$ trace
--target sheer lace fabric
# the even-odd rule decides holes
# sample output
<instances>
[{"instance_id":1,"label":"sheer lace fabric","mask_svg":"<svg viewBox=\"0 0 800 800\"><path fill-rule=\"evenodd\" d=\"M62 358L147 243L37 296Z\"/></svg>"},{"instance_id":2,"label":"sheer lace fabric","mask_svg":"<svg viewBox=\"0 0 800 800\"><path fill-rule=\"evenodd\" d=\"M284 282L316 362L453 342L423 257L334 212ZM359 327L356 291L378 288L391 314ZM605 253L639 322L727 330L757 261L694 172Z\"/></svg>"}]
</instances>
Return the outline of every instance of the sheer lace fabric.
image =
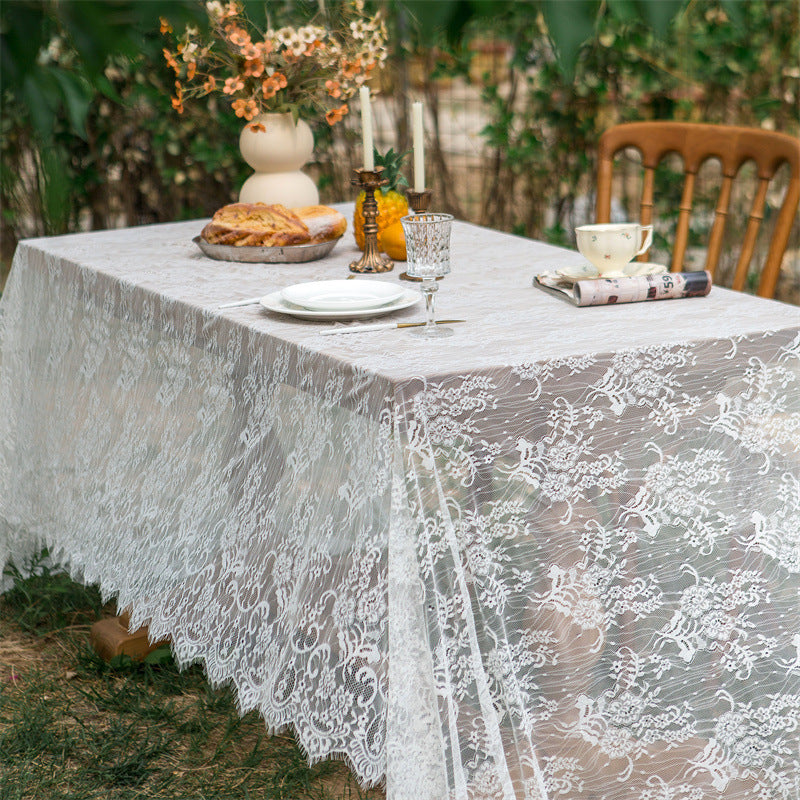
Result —
<instances>
[{"instance_id":1,"label":"sheer lace fabric","mask_svg":"<svg viewBox=\"0 0 800 800\"><path fill-rule=\"evenodd\" d=\"M305 270L210 263L186 245L200 223L34 241L20 247L0 309L0 562L22 563L43 544L71 571L133 609L132 626L147 623L154 638L169 637L179 663L203 662L213 683L232 683L242 710L258 709L271 730L292 726L311 760L342 754L365 784L385 780L391 800L554 800L797 800L800 781L800 311L715 289L707 299L612 309L574 309L529 287L523 295L494 264L513 263L527 287L532 265L565 263L570 253L467 226L455 226L454 274L443 281L440 302L471 321L450 340L430 346L396 333L320 338L315 326L243 308L221 315L216 304L314 277L340 277L350 252Z\"/></svg>"}]
</instances>

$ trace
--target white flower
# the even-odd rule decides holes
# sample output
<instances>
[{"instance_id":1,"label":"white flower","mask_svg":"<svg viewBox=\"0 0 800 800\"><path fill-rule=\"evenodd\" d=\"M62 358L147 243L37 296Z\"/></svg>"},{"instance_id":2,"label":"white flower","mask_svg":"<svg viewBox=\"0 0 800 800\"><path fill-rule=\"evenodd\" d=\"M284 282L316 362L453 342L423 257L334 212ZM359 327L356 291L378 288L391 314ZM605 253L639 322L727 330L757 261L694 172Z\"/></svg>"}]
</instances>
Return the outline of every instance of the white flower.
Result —
<instances>
[{"instance_id":1,"label":"white flower","mask_svg":"<svg viewBox=\"0 0 800 800\"><path fill-rule=\"evenodd\" d=\"M360 19L350 22L350 29L354 38L358 40L362 40L366 37L367 31L367 26L364 20Z\"/></svg>"},{"instance_id":2,"label":"white flower","mask_svg":"<svg viewBox=\"0 0 800 800\"><path fill-rule=\"evenodd\" d=\"M503 790L502 785L495 766L485 761L478 770L473 774L471 782L471 796L478 800L488 800L500 796Z\"/></svg>"},{"instance_id":3,"label":"white flower","mask_svg":"<svg viewBox=\"0 0 800 800\"><path fill-rule=\"evenodd\" d=\"M707 589L699 586L692 586L685 590L681 597L681 608L692 617L698 617L711 608L711 600Z\"/></svg>"},{"instance_id":4,"label":"white flower","mask_svg":"<svg viewBox=\"0 0 800 800\"><path fill-rule=\"evenodd\" d=\"M645 473L645 484L659 494L665 494L676 484L676 475L674 469L667 464L661 463L656 463L649 467Z\"/></svg>"},{"instance_id":5,"label":"white flower","mask_svg":"<svg viewBox=\"0 0 800 800\"><path fill-rule=\"evenodd\" d=\"M641 369L632 376L631 381L633 388L638 394L653 398L658 396L665 385L665 381L662 375L652 369Z\"/></svg>"},{"instance_id":6,"label":"white flower","mask_svg":"<svg viewBox=\"0 0 800 800\"><path fill-rule=\"evenodd\" d=\"M524 362L512 368L512 372L517 375L518 375L521 380L529 380L534 378L541 374L543 370L543 365L538 362Z\"/></svg>"},{"instance_id":7,"label":"white flower","mask_svg":"<svg viewBox=\"0 0 800 800\"><path fill-rule=\"evenodd\" d=\"M198 51L198 45L194 42L189 42L185 47L182 52L182 59L186 62L192 61L192 55Z\"/></svg>"},{"instance_id":8,"label":"white flower","mask_svg":"<svg viewBox=\"0 0 800 800\"><path fill-rule=\"evenodd\" d=\"M643 698L628 692L624 692L619 698L615 699L608 703L605 716L609 719L616 725L629 725L637 720L641 715L645 704Z\"/></svg>"},{"instance_id":9,"label":"white flower","mask_svg":"<svg viewBox=\"0 0 800 800\"><path fill-rule=\"evenodd\" d=\"M210 18L218 20L222 18L225 12L222 3L218 0L211 0L206 3L206 10Z\"/></svg>"},{"instance_id":10,"label":"white flower","mask_svg":"<svg viewBox=\"0 0 800 800\"><path fill-rule=\"evenodd\" d=\"M489 673L497 678L501 678L511 673L513 665L509 654L506 649L493 649L489 654L487 658L487 669Z\"/></svg>"},{"instance_id":11,"label":"white flower","mask_svg":"<svg viewBox=\"0 0 800 800\"><path fill-rule=\"evenodd\" d=\"M728 614L720 610L713 610L702 618L702 626L707 635L721 641L726 641L730 639L735 627L734 619Z\"/></svg>"},{"instance_id":12,"label":"white flower","mask_svg":"<svg viewBox=\"0 0 800 800\"><path fill-rule=\"evenodd\" d=\"M735 759L744 766L757 766L762 764L766 759L770 751L769 744L766 740L756 736L750 735L738 741L733 745L732 749Z\"/></svg>"},{"instance_id":13,"label":"white flower","mask_svg":"<svg viewBox=\"0 0 800 800\"><path fill-rule=\"evenodd\" d=\"M378 586L360 595L356 613L359 620L364 622L368 627L373 627L383 620L386 609L386 603L383 591Z\"/></svg>"},{"instance_id":14,"label":"white flower","mask_svg":"<svg viewBox=\"0 0 800 800\"><path fill-rule=\"evenodd\" d=\"M725 745L729 745L746 734L747 729L747 725L745 717L741 712L730 711L722 714L719 718L715 727L715 738Z\"/></svg>"},{"instance_id":15,"label":"white flower","mask_svg":"<svg viewBox=\"0 0 800 800\"><path fill-rule=\"evenodd\" d=\"M580 453L580 448L576 445L565 440L561 440L552 446L547 452L547 457L551 467L557 470L568 470L572 468L578 460Z\"/></svg>"},{"instance_id":16,"label":"white flower","mask_svg":"<svg viewBox=\"0 0 800 800\"><path fill-rule=\"evenodd\" d=\"M635 353L631 352L623 352L614 356L612 364L613 369L623 375L630 375L636 371L641 365L641 361Z\"/></svg>"},{"instance_id":17,"label":"white flower","mask_svg":"<svg viewBox=\"0 0 800 800\"><path fill-rule=\"evenodd\" d=\"M335 625L340 629L345 629L349 628L353 621L355 614L355 601L352 597L340 595L335 602L332 614Z\"/></svg>"},{"instance_id":18,"label":"white flower","mask_svg":"<svg viewBox=\"0 0 800 800\"><path fill-rule=\"evenodd\" d=\"M275 38L279 44L289 47L297 40L297 32L293 27L284 26L273 33Z\"/></svg>"},{"instance_id":19,"label":"white flower","mask_svg":"<svg viewBox=\"0 0 800 800\"><path fill-rule=\"evenodd\" d=\"M612 758L624 757L632 752L635 746L635 742L631 735L623 729L610 727L605 733L600 744L602 751Z\"/></svg>"},{"instance_id":20,"label":"white flower","mask_svg":"<svg viewBox=\"0 0 800 800\"><path fill-rule=\"evenodd\" d=\"M315 26L309 25L300 28L297 32L298 40L308 45L318 40L322 40L325 36L325 29Z\"/></svg>"},{"instance_id":21,"label":"white flower","mask_svg":"<svg viewBox=\"0 0 800 800\"><path fill-rule=\"evenodd\" d=\"M574 488L573 484L569 476L565 471L560 473L548 473L542 481L541 486L542 492L552 500L557 501L563 501L568 499L572 493Z\"/></svg>"},{"instance_id":22,"label":"white flower","mask_svg":"<svg viewBox=\"0 0 800 800\"><path fill-rule=\"evenodd\" d=\"M596 598L581 598L572 608L571 615L575 622L583 629L589 629L598 628L602 625L604 617L602 605Z\"/></svg>"},{"instance_id":23,"label":"white flower","mask_svg":"<svg viewBox=\"0 0 800 800\"><path fill-rule=\"evenodd\" d=\"M494 562L490 550L484 546L479 544L475 544L466 548L466 557L469 568L473 575L477 576L486 575L491 571Z\"/></svg>"},{"instance_id":24,"label":"white flower","mask_svg":"<svg viewBox=\"0 0 800 800\"><path fill-rule=\"evenodd\" d=\"M274 580L279 584L284 584L289 582L292 577L292 569L293 561L290 555L282 552L275 560L272 572Z\"/></svg>"}]
</instances>

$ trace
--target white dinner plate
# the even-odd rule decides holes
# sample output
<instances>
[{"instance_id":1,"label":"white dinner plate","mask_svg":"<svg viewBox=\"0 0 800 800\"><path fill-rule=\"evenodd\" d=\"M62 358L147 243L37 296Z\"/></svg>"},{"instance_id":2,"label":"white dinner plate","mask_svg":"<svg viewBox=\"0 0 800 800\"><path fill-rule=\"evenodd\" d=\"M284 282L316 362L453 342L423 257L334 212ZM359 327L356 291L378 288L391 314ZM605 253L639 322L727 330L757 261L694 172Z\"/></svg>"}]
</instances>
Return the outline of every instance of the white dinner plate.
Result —
<instances>
[{"instance_id":1,"label":"white dinner plate","mask_svg":"<svg viewBox=\"0 0 800 800\"><path fill-rule=\"evenodd\" d=\"M274 292L261 298L260 305L267 310L307 320L336 320L359 319L384 315L407 308L419 302L422 297L420 291L404 289L399 297L393 302L371 309L327 311L316 311L291 304L284 299L281 291Z\"/></svg>"},{"instance_id":2,"label":"white dinner plate","mask_svg":"<svg viewBox=\"0 0 800 800\"><path fill-rule=\"evenodd\" d=\"M557 275L573 281L598 279L600 276L598 270L591 264L578 265L561 268L556 270ZM625 266L624 271L624 277L637 277L647 275L663 273L667 271L667 266L649 262L633 262Z\"/></svg>"},{"instance_id":3,"label":"white dinner plate","mask_svg":"<svg viewBox=\"0 0 800 800\"><path fill-rule=\"evenodd\" d=\"M314 311L355 311L373 309L396 301L404 293L404 288L393 283L371 280L341 280L313 281L293 285L282 290L282 298L289 303Z\"/></svg>"}]
</instances>

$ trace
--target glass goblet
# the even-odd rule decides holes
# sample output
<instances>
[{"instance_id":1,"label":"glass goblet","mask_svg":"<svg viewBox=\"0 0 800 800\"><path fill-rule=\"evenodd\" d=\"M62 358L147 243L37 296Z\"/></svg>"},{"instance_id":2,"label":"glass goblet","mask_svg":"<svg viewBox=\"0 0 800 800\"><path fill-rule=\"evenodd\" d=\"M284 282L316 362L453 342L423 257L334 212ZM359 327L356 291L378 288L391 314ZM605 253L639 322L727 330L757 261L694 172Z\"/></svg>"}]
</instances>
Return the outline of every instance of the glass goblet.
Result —
<instances>
[{"instance_id":1,"label":"glass goblet","mask_svg":"<svg viewBox=\"0 0 800 800\"><path fill-rule=\"evenodd\" d=\"M422 280L421 290L425 299L427 321L426 325L412 331L415 335L431 338L441 338L453 335L453 330L436 324L434 319L435 295L438 289L436 280L450 272L450 241L453 216L445 213L421 213L403 217L401 221L405 235L407 256L407 275Z\"/></svg>"}]
</instances>

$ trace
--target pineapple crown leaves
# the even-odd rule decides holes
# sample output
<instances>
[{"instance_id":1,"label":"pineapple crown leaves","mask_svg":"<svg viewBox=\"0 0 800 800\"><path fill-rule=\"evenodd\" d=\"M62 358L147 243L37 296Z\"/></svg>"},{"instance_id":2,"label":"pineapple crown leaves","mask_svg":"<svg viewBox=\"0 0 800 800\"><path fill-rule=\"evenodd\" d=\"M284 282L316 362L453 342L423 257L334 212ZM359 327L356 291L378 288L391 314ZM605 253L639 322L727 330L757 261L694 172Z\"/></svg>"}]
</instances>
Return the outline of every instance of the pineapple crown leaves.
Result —
<instances>
[{"instance_id":1,"label":"pineapple crown leaves","mask_svg":"<svg viewBox=\"0 0 800 800\"><path fill-rule=\"evenodd\" d=\"M387 185L382 186L381 190L384 195L391 191L398 191L403 187L409 185L406 177L401 172L405 161L411 150L402 153L396 152L391 148L382 154L376 149L374 149L374 157L375 165L383 167L383 172L382 177L388 181Z\"/></svg>"}]
</instances>

